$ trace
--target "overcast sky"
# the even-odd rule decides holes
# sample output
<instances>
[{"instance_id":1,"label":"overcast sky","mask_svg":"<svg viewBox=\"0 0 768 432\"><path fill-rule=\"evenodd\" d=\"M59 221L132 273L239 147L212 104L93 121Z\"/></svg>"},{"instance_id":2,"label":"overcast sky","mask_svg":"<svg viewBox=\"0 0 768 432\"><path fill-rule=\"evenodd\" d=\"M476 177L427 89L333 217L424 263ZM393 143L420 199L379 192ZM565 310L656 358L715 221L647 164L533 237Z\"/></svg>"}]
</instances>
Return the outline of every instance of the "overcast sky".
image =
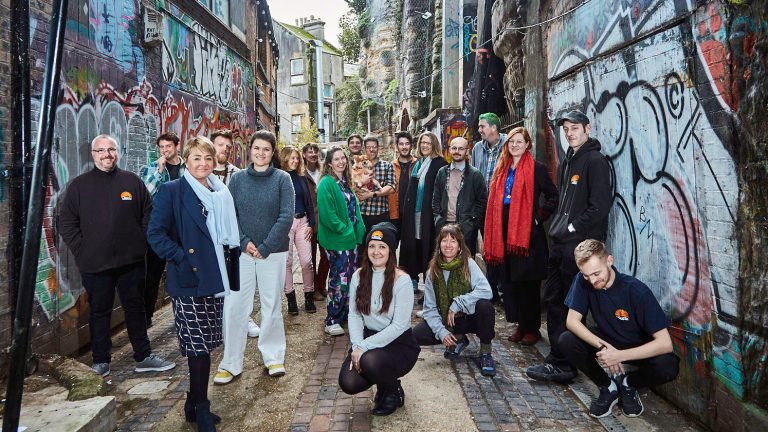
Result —
<instances>
[{"instance_id":1,"label":"overcast sky","mask_svg":"<svg viewBox=\"0 0 768 432\"><path fill-rule=\"evenodd\" d=\"M349 8L344 0L268 0L271 15L275 20L289 24L295 25L295 20L302 17L309 18L310 14L320 18L325 22L325 32L326 40L338 48L338 35L340 31L338 25L340 17L346 13Z\"/></svg>"}]
</instances>

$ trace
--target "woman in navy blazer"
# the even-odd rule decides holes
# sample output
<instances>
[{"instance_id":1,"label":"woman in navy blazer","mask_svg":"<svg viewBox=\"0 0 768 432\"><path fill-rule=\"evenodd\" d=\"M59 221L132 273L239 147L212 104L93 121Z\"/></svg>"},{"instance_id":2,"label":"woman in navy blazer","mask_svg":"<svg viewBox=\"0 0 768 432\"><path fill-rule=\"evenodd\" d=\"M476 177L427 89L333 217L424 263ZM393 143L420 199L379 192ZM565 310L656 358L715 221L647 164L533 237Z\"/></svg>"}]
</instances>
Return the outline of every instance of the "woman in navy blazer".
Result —
<instances>
[{"instance_id":1,"label":"woman in navy blazer","mask_svg":"<svg viewBox=\"0 0 768 432\"><path fill-rule=\"evenodd\" d=\"M190 387L184 409L187 422L197 422L198 431L215 431L215 425L222 419L210 412L207 390L210 373L210 352L222 344L222 320L223 300L231 288L238 289L236 264L239 256L239 233L233 199L228 189L212 172L215 165L215 148L207 138L197 137L186 142L183 157L186 162L186 171L182 177L163 185L154 200L148 231L148 242L159 257L168 261L166 281L166 290L171 298L181 353L188 358L190 374Z\"/></svg>"}]
</instances>

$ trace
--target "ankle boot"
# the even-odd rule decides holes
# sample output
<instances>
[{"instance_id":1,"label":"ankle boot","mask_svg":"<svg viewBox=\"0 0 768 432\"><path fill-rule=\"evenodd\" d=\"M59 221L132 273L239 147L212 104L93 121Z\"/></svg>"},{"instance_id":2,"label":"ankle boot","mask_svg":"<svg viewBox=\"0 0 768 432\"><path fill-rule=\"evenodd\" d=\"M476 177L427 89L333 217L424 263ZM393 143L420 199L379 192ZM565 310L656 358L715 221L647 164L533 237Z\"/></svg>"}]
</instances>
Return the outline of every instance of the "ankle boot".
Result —
<instances>
[{"instance_id":1,"label":"ankle boot","mask_svg":"<svg viewBox=\"0 0 768 432\"><path fill-rule=\"evenodd\" d=\"M191 393L187 391L187 398L185 402L184 408L185 418L187 422L196 422L195 406ZM212 418L214 423L217 424L221 422L221 417L215 414L211 413Z\"/></svg>"},{"instance_id":2,"label":"ankle boot","mask_svg":"<svg viewBox=\"0 0 768 432\"><path fill-rule=\"evenodd\" d=\"M389 391L385 391L378 406L371 410L371 414L378 416L386 416L392 414L399 406L400 400L401 400L397 390L396 389Z\"/></svg>"},{"instance_id":3,"label":"ankle boot","mask_svg":"<svg viewBox=\"0 0 768 432\"><path fill-rule=\"evenodd\" d=\"M304 293L305 299L305 311L308 313L316 313L317 311L316 307L314 303L314 292L306 292L308 293Z\"/></svg>"},{"instance_id":4,"label":"ankle boot","mask_svg":"<svg viewBox=\"0 0 768 432\"><path fill-rule=\"evenodd\" d=\"M291 315L298 315L299 311L296 299L296 295L295 291L290 293L286 294L288 306L288 313Z\"/></svg>"},{"instance_id":5,"label":"ankle boot","mask_svg":"<svg viewBox=\"0 0 768 432\"><path fill-rule=\"evenodd\" d=\"M404 404L405 397L404 393L404 390L401 384L400 380L398 380L397 392L399 397L399 402L398 406L403 408Z\"/></svg>"},{"instance_id":6,"label":"ankle boot","mask_svg":"<svg viewBox=\"0 0 768 432\"><path fill-rule=\"evenodd\" d=\"M198 432L216 432L216 430L211 412L210 411L210 401L207 401L199 403L195 406L195 411L197 428Z\"/></svg>"}]
</instances>

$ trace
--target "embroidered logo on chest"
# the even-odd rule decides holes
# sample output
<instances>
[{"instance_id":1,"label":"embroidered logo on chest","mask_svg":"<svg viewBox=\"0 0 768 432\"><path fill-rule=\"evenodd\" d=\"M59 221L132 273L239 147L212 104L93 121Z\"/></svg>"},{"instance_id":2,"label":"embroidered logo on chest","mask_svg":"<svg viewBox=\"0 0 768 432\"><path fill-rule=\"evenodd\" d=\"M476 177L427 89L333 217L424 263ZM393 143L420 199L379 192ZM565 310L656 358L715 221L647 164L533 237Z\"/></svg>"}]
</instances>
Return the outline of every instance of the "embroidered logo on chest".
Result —
<instances>
[{"instance_id":1,"label":"embroidered logo on chest","mask_svg":"<svg viewBox=\"0 0 768 432\"><path fill-rule=\"evenodd\" d=\"M615 317L620 320L623 321L627 321L629 320L629 316L628 312L623 309L617 309L615 312Z\"/></svg>"},{"instance_id":2,"label":"embroidered logo on chest","mask_svg":"<svg viewBox=\"0 0 768 432\"><path fill-rule=\"evenodd\" d=\"M125 191L120 194L120 196L121 200L126 201L131 201L133 198L131 193L127 191Z\"/></svg>"},{"instance_id":3,"label":"embroidered logo on chest","mask_svg":"<svg viewBox=\"0 0 768 432\"><path fill-rule=\"evenodd\" d=\"M580 176L577 174L576 174L571 177L570 181L572 185L577 185L578 181L579 183Z\"/></svg>"}]
</instances>

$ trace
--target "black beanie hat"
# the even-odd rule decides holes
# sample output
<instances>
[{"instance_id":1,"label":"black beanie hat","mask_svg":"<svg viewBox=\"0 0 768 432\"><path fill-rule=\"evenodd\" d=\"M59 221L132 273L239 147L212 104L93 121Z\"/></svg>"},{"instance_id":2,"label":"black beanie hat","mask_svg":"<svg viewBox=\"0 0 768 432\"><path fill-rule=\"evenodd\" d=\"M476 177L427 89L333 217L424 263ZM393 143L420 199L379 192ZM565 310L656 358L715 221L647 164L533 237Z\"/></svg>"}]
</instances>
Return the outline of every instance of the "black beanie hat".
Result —
<instances>
[{"instance_id":1,"label":"black beanie hat","mask_svg":"<svg viewBox=\"0 0 768 432\"><path fill-rule=\"evenodd\" d=\"M395 251L397 247L397 238L398 232L396 227L391 222L383 222L374 225L371 229L366 239L366 247L371 240L377 240L382 241L387 244L392 251Z\"/></svg>"}]
</instances>

